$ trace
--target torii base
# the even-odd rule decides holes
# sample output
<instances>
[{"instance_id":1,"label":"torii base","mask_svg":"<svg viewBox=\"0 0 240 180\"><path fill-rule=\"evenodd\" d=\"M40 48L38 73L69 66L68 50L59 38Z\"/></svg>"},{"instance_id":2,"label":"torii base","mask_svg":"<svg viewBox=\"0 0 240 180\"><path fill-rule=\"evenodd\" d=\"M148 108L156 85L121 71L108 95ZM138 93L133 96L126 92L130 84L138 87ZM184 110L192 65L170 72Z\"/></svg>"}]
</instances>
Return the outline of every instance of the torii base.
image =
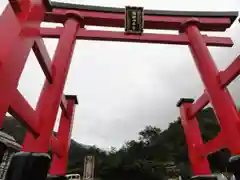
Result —
<instances>
[{"instance_id":1,"label":"torii base","mask_svg":"<svg viewBox=\"0 0 240 180\"><path fill-rule=\"evenodd\" d=\"M9 167L5 180L46 180L49 168L50 168L50 164L51 160L49 155L44 153L37 153L19 152L21 153L16 153L12 159L12 160Z\"/></svg>"}]
</instances>

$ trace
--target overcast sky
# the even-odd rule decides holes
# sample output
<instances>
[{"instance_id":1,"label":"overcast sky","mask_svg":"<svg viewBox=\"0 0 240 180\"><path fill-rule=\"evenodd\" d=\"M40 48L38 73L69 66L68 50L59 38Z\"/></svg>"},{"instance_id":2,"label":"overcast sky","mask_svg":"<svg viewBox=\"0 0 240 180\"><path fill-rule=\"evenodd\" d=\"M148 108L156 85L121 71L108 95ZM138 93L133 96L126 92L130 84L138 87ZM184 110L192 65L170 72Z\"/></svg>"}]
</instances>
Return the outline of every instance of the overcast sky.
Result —
<instances>
[{"instance_id":1,"label":"overcast sky","mask_svg":"<svg viewBox=\"0 0 240 180\"><path fill-rule=\"evenodd\" d=\"M95 145L102 148L107 149L111 146L119 147L126 141L132 139L137 138L137 133L147 125L154 125L162 129L167 128L169 122L174 121L179 115L179 111L176 107L176 102L182 97L199 97L203 91L203 87L187 46L174 46L164 45L111 42L85 41L77 41L74 54L73 59L64 92L68 94L74 94L78 95L79 103L76 110L72 137L77 141L84 144ZM147 9L180 10L219 11L240 10L240 0L203 0L199 1L187 0L169 0L165 1L153 0L61 0L57 0L63 2L108 6L123 7L127 5L140 5ZM34 108L35 106L45 78L36 59L31 52L24 72L22 75L18 89L19 89ZM219 69L225 69L240 52L240 25L236 22L226 33L211 33L212 35L229 36L234 40L235 46L232 48L210 48ZM240 91L240 83L235 80L229 87L230 90L236 101L240 100L239 89ZM58 40L49 39L45 42L52 58ZM7 0L0 0L0 11L2 11L7 4ZM93 29L100 29L95 27L86 27ZM162 31L161 33L170 33ZM158 33L161 31L154 31Z\"/></svg>"}]
</instances>

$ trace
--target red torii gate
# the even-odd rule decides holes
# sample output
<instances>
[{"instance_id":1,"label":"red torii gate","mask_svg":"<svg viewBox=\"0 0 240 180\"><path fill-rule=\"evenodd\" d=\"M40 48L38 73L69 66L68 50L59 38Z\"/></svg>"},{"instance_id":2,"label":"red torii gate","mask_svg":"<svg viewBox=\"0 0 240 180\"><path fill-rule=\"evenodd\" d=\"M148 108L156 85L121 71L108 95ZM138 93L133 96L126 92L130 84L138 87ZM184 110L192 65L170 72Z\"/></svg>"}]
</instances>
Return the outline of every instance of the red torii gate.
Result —
<instances>
[{"instance_id":1,"label":"red torii gate","mask_svg":"<svg viewBox=\"0 0 240 180\"><path fill-rule=\"evenodd\" d=\"M230 138L240 139L238 127L239 115L229 94L225 88L240 72L240 57L225 71L219 73L206 46L216 46L231 47L233 43L230 37L210 37L206 35L201 35L199 31L224 31L229 28L238 16L238 12L193 12L144 10L144 28L152 29L179 30L179 35L157 34L146 33L135 35L130 35L123 32L115 32L91 30L87 30L83 27L87 25L117 27L124 27L125 9L121 8L112 8L92 6L75 5L55 2L50 4L48 0L9 0L9 4L0 17L0 61L0 120L4 119L5 113L9 112L26 126L28 131L23 144L22 151L35 153L21 153L13 158L9 179L13 178L16 169L24 169L29 176L18 175L16 179L45 179L50 159L46 154L50 145L54 154L50 171L51 175L66 175L66 170L71 130L75 105L77 104L77 97L73 95L62 95L76 39L132 42L189 45L200 74L205 85L206 92L192 105L193 100L183 99L180 102L182 122L189 147L189 154L193 169L195 174L209 174L210 170L206 157L208 153L227 146L234 154L240 154L240 144ZM46 77L46 80L35 111L17 89L18 82L25 65L28 55L32 48ZM206 105L211 100L221 125L222 131L215 140L203 146L196 120L194 118L197 112ZM42 38L60 38L52 63L47 51ZM52 133L59 105L61 106L62 112L59 130L55 138ZM40 25L43 21L48 22L63 23L65 27L49 28L41 28ZM24 161L29 160L36 165L19 165L19 160ZM37 171L36 167L42 169ZM41 156L35 154L39 152ZM18 160L18 165L14 165Z\"/></svg>"}]
</instances>

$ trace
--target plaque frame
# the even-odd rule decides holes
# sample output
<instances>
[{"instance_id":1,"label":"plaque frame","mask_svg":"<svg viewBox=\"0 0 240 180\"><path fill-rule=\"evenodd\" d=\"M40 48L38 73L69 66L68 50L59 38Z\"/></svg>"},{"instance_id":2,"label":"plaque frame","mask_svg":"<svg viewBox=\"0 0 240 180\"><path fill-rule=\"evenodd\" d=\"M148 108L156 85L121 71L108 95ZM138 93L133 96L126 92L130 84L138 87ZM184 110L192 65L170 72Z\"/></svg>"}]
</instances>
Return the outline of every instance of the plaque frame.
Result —
<instances>
[{"instance_id":1,"label":"plaque frame","mask_svg":"<svg viewBox=\"0 0 240 180\"><path fill-rule=\"evenodd\" d=\"M144 29L144 9L143 7L131 6L125 6L125 22L124 26L125 28L125 32L126 34L130 34L141 35L143 33ZM133 30L130 26L129 28L129 23L130 23L132 22L128 22L132 20L128 18L129 14L130 11L134 12L135 10L136 14L137 17L136 18L137 22L135 23L141 23L139 28L137 29L139 30ZM138 14L139 10L141 14L140 17L140 19Z\"/></svg>"}]
</instances>

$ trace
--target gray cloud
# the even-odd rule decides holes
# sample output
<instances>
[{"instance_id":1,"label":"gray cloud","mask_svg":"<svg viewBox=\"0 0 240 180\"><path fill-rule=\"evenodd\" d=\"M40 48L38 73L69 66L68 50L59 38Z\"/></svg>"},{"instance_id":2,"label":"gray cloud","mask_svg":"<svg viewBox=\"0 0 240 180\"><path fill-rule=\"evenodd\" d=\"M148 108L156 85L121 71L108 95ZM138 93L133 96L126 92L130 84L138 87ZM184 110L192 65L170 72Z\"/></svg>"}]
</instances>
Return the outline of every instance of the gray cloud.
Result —
<instances>
[{"instance_id":1,"label":"gray cloud","mask_svg":"<svg viewBox=\"0 0 240 180\"><path fill-rule=\"evenodd\" d=\"M73 138L79 142L87 144L95 144L100 147L105 148L112 146L120 147L125 141L137 137L137 133L147 125L151 124L159 127L163 129L167 127L169 122L176 120L179 114L178 110L175 106L180 97L199 97L203 91L203 87L199 76L187 46L156 45L131 43L84 41L78 41L75 50L68 79L65 90L66 93L77 94L80 103L76 110L73 132ZM147 1L139 0L135 2L138 5L144 5L145 8L182 10L240 10L240 4L238 0L209 0L195 1L185 0L181 1L171 0L165 1L149 0ZM33 54L31 54L20 82L19 89L34 107L35 106L44 80L44 76ZM225 33L210 33L216 35L232 37L235 43L234 48L210 48L219 69L225 69L240 52L240 42L239 37L240 27L237 23ZM122 7L128 4L133 4L134 2L125 0L118 1L104 0L99 1L93 0L79 0L80 3ZM236 100L240 99L239 93L240 85L236 80L230 86L230 90ZM56 46L57 40L45 40L48 49L52 57ZM0 5L2 9L8 0L1 0Z\"/></svg>"}]
</instances>

